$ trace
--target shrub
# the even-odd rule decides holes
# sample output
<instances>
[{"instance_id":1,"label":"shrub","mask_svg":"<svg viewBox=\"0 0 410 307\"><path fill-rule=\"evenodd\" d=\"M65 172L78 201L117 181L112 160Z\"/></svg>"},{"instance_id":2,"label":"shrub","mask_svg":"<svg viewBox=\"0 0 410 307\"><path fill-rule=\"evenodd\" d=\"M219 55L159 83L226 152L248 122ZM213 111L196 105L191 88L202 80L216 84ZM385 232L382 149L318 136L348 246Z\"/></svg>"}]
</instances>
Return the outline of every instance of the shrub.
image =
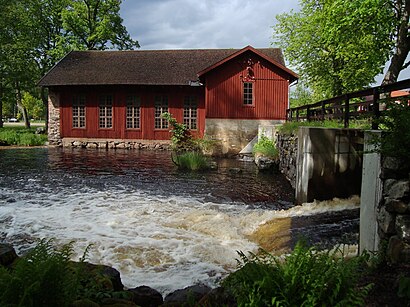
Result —
<instances>
[{"instance_id":1,"label":"shrub","mask_svg":"<svg viewBox=\"0 0 410 307\"><path fill-rule=\"evenodd\" d=\"M380 119L380 124L384 130L388 132L388 134L381 138L380 148L383 155L396 157L402 160L406 167L410 167L410 163L409 159L410 155L410 107L407 103L401 103L391 102L387 104L387 110L384 115Z\"/></svg>"},{"instance_id":2,"label":"shrub","mask_svg":"<svg viewBox=\"0 0 410 307\"><path fill-rule=\"evenodd\" d=\"M59 252L52 249L51 241L42 240L37 246L24 257L18 260L13 270L0 267L0 287L3 291L0 295L0 306L68 306L75 296L77 284L74 272L70 269L69 264L70 257L72 253L72 244L65 245Z\"/></svg>"},{"instance_id":3,"label":"shrub","mask_svg":"<svg viewBox=\"0 0 410 307\"><path fill-rule=\"evenodd\" d=\"M358 276L358 268L362 261L359 257L348 260L337 258L333 252L321 252L314 248L309 248L304 244L299 242L292 253L282 261L266 252L261 256L252 255L248 257L241 253L240 269L227 277L222 284L224 288L231 292L236 299L238 306L343 306L362 305L371 285L357 289L356 284Z\"/></svg>"},{"instance_id":4,"label":"shrub","mask_svg":"<svg viewBox=\"0 0 410 307\"><path fill-rule=\"evenodd\" d=\"M27 129L22 127L18 127L8 128L10 127L0 128L0 143L4 143L9 145L28 146L37 146L44 145L47 140L47 136L40 134L35 134L35 129Z\"/></svg>"},{"instance_id":5,"label":"shrub","mask_svg":"<svg viewBox=\"0 0 410 307\"><path fill-rule=\"evenodd\" d=\"M277 159L278 157L278 151L276 147L274 142L264 135L262 134L259 138L258 142L254 145L253 149L253 153L256 154L260 154L273 159Z\"/></svg>"},{"instance_id":6,"label":"shrub","mask_svg":"<svg viewBox=\"0 0 410 307\"><path fill-rule=\"evenodd\" d=\"M181 152L183 153L172 154L172 159L175 164L181 169L193 170L194 171L203 170L209 168L209 165L208 160L203 154L199 152L192 151L190 152Z\"/></svg>"},{"instance_id":7,"label":"shrub","mask_svg":"<svg viewBox=\"0 0 410 307\"><path fill-rule=\"evenodd\" d=\"M186 126L182 123L178 123L176 119L170 113L166 112L160 116L168 121L171 127L171 137L172 149L176 151L195 151L199 149L193 140L192 136Z\"/></svg>"}]
</instances>

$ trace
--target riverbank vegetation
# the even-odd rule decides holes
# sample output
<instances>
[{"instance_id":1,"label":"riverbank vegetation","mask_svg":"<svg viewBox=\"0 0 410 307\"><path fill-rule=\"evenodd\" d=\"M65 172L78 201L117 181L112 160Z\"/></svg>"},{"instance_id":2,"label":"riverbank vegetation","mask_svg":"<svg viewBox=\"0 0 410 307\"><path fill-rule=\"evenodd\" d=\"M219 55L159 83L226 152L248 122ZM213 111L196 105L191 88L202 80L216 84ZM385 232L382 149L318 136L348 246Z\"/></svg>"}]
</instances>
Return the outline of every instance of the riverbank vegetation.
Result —
<instances>
[{"instance_id":1,"label":"riverbank vegetation","mask_svg":"<svg viewBox=\"0 0 410 307\"><path fill-rule=\"evenodd\" d=\"M202 152L211 146L211 142L200 138L194 138L188 129L185 124L179 123L170 113L166 112L161 115L162 117L167 120L171 128L170 130L171 134L171 147L172 151L171 156L173 162L177 165L179 169L197 171L208 169L210 167L208 159Z\"/></svg>"},{"instance_id":2,"label":"riverbank vegetation","mask_svg":"<svg viewBox=\"0 0 410 307\"><path fill-rule=\"evenodd\" d=\"M279 153L274 141L270 139L266 136L263 134L259 136L258 141L254 146L253 149L253 154L256 155L262 155L269 158L274 159L278 159L278 157Z\"/></svg>"},{"instance_id":3,"label":"riverbank vegetation","mask_svg":"<svg viewBox=\"0 0 410 307\"><path fill-rule=\"evenodd\" d=\"M288 135L296 133L299 127L312 127L335 128L344 128L344 124L342 121L332 120L326 120L322 121L305 121L301 122L291 121L285 123L278 128L280 133ZM349 122L349 129L371 129L371 121L367 119L361 120L353 120Z\"/></svg>"},{"instance_id":4,"label":"riverbank vegetation","mask_svg":"<svg viewBox=\"0 0 410 307\"><path fill-rule=\"evenodd\" d=\"M46 144L47 140L47 134L36 134L36 128L31 128L27 129L21 126L15 127L6 127L0 128L0 145L7 146L7 145L24 146L41 146Z\"/></svg>"}]
</instances>

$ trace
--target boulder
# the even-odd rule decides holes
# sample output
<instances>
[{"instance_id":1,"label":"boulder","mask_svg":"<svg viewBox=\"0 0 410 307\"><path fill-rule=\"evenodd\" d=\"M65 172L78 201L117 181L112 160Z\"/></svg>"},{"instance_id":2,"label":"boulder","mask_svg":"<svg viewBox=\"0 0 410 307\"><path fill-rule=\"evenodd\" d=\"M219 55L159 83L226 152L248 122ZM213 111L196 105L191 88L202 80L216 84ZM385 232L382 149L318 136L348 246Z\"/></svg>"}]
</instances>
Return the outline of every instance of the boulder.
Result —
<instances>
[{"instance_id":1,"label":"boulder","mask_svg":"<svg viewBox=\"0 0 410 307\"><path fill-rule=\"evenodd\" d=\"M393 214L387 211L385 207L384 206L380 208L380 209L377 216L377 220L379 225L379 228L386 234L394 234L396 233L395 224L395 214Z\"/></svg>"},{"instance_id":2,"label":"boulder","mask_svg":"<svg viewBox=\"0 0 410 307\"><path fill-rule=\"evenodd\" d=\"M255 155L254 161L257 166L259 170L269 170L278 169L278 163L276 159L274 159L267 157L263 155Z\"/></svg>"},{"instance_id":3,"label":"boulder","mask_svg":"<svg viewBox=\"0 0 410 307\"><path fill-rule=\"evenodd\" d=\"M159 306L163 304L163 297L158 291L147 286L141 286L131 289L127 290L133 294L133 302L142 307L154 307Z\"/></svg>"},{"instance_id":4,"label":"boulder","mask_svg":"<svg viewBox=\"0 0 410 307\"><path fill-rule=\"evenodd\" d=\"M205 285L193 285L195 286L190 286L183 289L177 290L169 294L165 297L164 304L166 306L180 306L186 304L193 304L198 302L207 294L211 291L211 288Z\"/></svg>"},{"instance_id":5,"label":"boulder","mask_svg":"<svg viewBox=\"0 0 410 307\"><path fill-rule=\"evenodd\" d=\"M218 287L218 288L213 289L208 293L200 300L198 305L201 306L237 306L235 298L223 288L222 287Z\"/></svg>"},{"instance_id":6,"label":"boulder","mask_svg":"<svg viewBox=\"0 0 410 307\"><path fill-rule=\"evenodd\" d=\"M4 266L8 266L12 264L18 257L16 253L14 248L9 244L1 243L0 246L0 265Z\"/></svg>"}]
</instances>

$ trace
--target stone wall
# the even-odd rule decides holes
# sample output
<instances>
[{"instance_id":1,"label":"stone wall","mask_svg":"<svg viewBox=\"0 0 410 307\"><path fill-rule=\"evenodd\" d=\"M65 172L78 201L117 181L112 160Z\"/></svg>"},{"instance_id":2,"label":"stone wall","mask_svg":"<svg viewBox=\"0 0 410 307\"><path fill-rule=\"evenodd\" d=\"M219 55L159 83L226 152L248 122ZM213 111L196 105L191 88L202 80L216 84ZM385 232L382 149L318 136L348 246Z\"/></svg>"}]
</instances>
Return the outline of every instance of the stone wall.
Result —
<instances>
[{"instance_id":1,"label":"stone wall","mask_svg":"<svg viewBox=\"0 0 410 307\"><path fill-rule=\"evenodd\" d=\"M396 159L390 157L382 158L380 176L382 184L382 197L377 209L378 233L381 242L387 242L387 257L390 262L395 263L410 263L410 179L410 169L404 168L402 163ZM380 245L379 249L383 248Z\"/></svg>"},{"instance_id":2,"label":"stone wall","mask_svg":"<svg viewBox=\"0 0 410 307\"><path fill-rule=\"evenodd\" d=\"M117 139L89 139L67 138L62 139L62 144L64 147L85 148L91 148L114 149L137 149L160 150L170 150L170 140L139 140Z\"/></svg>"},{"instance_id":3,"label":"stone wall","mask_svg":"<svg viewBox=\"0 0 410 307\"><path fill-rule=\"evenodd\" d=\"M296 187L296 167L298 144L298 136L293 134L289 135L278 133L276 140L276 145L278 149L280 162L279 165L279 169L286 177L294 190Z\"/></svg>"},{"instance_id":4,"label":"stone wall","mask_svg":"<svg viewBox=\"0 0 410 307\"><path fill-rule=\"evenodd\" d=\"M48 140L50 145L61 145L60 122L60 112L59 108L60 100L59 94L55 93L50 90L49 92L48 101L49 118L48 127Z\"/></svg>"}]
</instances>

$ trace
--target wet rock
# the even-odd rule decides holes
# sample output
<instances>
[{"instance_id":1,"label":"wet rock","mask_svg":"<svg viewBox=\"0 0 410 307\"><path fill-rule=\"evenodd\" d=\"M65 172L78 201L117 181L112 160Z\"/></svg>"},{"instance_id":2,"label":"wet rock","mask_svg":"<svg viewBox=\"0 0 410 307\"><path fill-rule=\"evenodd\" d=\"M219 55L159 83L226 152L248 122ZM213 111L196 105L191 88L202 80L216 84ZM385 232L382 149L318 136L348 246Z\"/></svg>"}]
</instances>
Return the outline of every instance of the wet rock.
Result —
<instances>
[{"instance_id":1,"label":"wet rock","mask_svg":"<svg viewBox=\"0 0 410 307\"><path fill-rule=\"evenodd\" d=\"M163 298L162 296L158 291L147 286L142 286L131 289L127 290L133 294L133 302L142 307L154 307L159 306L163 304Z\"/></svg>"},{"instance_id":2,"label":"wet rock","mask_svg":"<svg viewBox=\"0 0 410 307\"><path fill-rule=\"evenodd\" d=\"M134 306L138 306L133 302L125 299L113 298L107 298L102 300L100 306L104 306L119 307Z\"/></svg>"},{"instance_id":3,"label":"wet rock","mask_svg":"<svg viewBox=\"0 0 410 307\"><path fill-rule=\"evenodd\" d=\"M399 237L399 238L408 243L410 243L410 215L397 215L396 220L396 230Z\"/></svg>"},{"instance_id":4,"label":"wet rock","mask_svg":"<svg viewBox=\"0 0 410 307\"><path fill-rule=\"evenodd\" d=\"M386 210L389 212L402 214L407 212L410 213L410 204L403 202L405 201L390 198L386 198L385 201Z\"/></svg>"},{"instance_id":5,"label":"wet rock","mask_svg":"<svg viewBox=\"0 0 410 307\"><path fill-rule=\"evenodd\" d=\"M18 257L16 253L14 248L9 244L5 244L1 243L0 246L0 265L4 266L8 266L14 262Z\"/></svg>"},{"instance_id":6,"label":"wet rock","mask_svg":"<svg viewBox=\"0 0 410 307\"><path fill-rule=\"evenodd\" d=\"M201 306L235 306L237 305L234 297L226 291L222 287L218 287L218 288L213 289L208 293L200 300L198 305Z\"/></svg>"},{"instance_id":7,"label":"wet rock","mask_svg":"<svg viewBox=\"0 0 410 307\"><path fill-rule=\"evenodd\" d=\"M210 169L214 170L218 169L218 165L217 162L213 161L212 160L209 164Z\"/></svg>"},{"instance_id":8,"label":"wet rock","mask_svg":"<svg viewBox=\"0 0 410 307\"><path fill-rule=\"evenodd\" d=\"M377 219L379 226L380 229L386 234L393 234L396 232L395 227L395 215L387 211L385 207L381 207L378 214Z\"/></svg>"},{"instance_id":9,"label":"wet rock","mask_svg":"<svg viewBox=\"0 0 410 307\"><path fill-rule=\"evenodd\" d=\"M80 266L80 269L85 271L85 273L91 275L96 282L98 282L101 287L106 290L113 291L122 291L124 287L122 283L119 271L109 266L103 265L99 265L93 264L86 262L81 263L73 262L73 266Z\"/></svg>"},{"instance_id":10,"label":"wet rock","mask_svg":"<svg viewBox=\"0 0 410 307\"><path fill-rule=\"evenodd\" d=\"M230 168L229 171L230 173L237 174L242 172L242 169L238 168Z\"/></svg>"},{"instance_id":11,"label":"wet rock","mask_svg":"<svg viewBox=\"0 0 410 307\"><path fill-rule=\"evenodd\" d=\"M211 291L211 288L205 285L193 285L195 286L190 286L183 289L177 290L169 294L165 297L164 304L166 306L180 306L185 303L196 303L200 301L205 295Z\"/></svg>"}]
</instances>

